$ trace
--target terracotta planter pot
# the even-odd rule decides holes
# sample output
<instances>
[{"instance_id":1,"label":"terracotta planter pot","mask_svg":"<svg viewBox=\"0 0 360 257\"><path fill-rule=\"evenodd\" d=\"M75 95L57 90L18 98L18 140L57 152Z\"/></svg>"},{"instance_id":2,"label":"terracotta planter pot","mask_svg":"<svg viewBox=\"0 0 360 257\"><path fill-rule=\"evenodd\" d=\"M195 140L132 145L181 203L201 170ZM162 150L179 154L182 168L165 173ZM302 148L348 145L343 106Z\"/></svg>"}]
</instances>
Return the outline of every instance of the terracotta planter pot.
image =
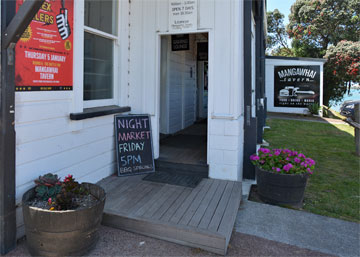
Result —
<instances>
[{"instance_id":1,"label":"terracotta planter pot","mask_svg":"<svg viewBox=\"0 0 360 257\"><path fill-rule=\"evenodd\" d=\"M275 204L289 205L297 207L301 207L303 201L306 184L307 184L308 174L278 174L264 170L256 166L256 176L258 188L258 194L261 200L268 203Z\"/></svg>"},{"instance_id":2,"label":"terracotta planter pot","mask_svg":"<svg viewBox=\"0 0 360 257\"><path fill-rule=\"evenodd\" d=\"M26 238L27 238L27 244L30 254L34 256L78 256L83 255L94 247L98 239L98 235L97 231L101 222L103 210L105 202L105 191L100 187L96 185L87 183L82 183L98 201L95 205L88 208L78 210L56 211L51 211L29 206L27 202L35 197L35 189L31 189L24 194L22 199Z\"/></svg>"}]
</instances>

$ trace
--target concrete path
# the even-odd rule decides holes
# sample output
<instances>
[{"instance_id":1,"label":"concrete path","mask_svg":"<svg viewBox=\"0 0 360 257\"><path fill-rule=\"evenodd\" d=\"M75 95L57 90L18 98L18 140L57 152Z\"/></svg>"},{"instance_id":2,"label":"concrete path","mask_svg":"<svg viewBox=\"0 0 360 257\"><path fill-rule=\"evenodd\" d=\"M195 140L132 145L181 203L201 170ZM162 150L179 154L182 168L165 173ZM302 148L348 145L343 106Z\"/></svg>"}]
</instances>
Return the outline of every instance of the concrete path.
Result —
<instances>
[{"instance_id":1,"label":"concrete path","mask_svg":"<svg viewBox=\"0 0 360 257\"><path fill-rule=\"evenodd\" d=\"M360 256L360 224L327 217L301 211L293 210L265 204L244 200L240 207L234 229L238 232L263 238L299 247L339 256Z\"/></svg>"},{"instance_id":2,"label":"concrete path","mask_svg":"<svg viewBox=\"0 0 360 257\"><path fill-rule=\"evenodd\" d=\"M184 246L132 233L117 229L101 226L100 229L100 239L95 248L87 256L161 256L168 257L172 256L197 257L204 257L219 256L214 254L194 248ZM268 240L254 236L237 233L233 233L228 250L227 257L244 256L272 256L277 257L282 256L286 257L297 256L310 256L314 257L331 256L318 252ZM24 240L18 243L17 248L5 256L30 256L26 248L26 241Z\"/></svg>"},{"instance_id":3,"label":"concrete path","mask_svg":"<svg viewBox=\"0 0 360 257\"><path fill-rule=\"evenodd\" d=\"M315 122L324 123L350 125L344 121L337 119L327 118L321 117L303 116L305 115L294 114L278 113L268 112L267 114L267 118L271 119L275 119L294 120L311 122Z\"/></svg>"}]
</instances>

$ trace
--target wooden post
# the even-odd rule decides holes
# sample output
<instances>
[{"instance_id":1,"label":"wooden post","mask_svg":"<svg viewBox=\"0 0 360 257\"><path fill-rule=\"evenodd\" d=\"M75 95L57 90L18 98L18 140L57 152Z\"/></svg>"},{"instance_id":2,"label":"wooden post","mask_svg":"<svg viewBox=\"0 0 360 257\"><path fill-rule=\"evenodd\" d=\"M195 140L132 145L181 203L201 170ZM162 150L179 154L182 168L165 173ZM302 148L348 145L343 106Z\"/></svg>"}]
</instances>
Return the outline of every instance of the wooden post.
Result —
<instances>
[{"instance_id":1,"label":"wooden post","mask_svg":"<svg viewBox=\"0 0 360 257\"><path fill-rule=\"evenodd\" d=\"M15 108L15 92L14 88L15 68L15 45L45 0L28 0L23 3L15 15L15 1L1 0L0 13L1 50L0 57L0 128L0 255L4 255L16 247L16 231L15 178L15 152L16 138L14 126Z\"/></svg>"},{"instance_id":2,"label":"wooden post","mask_svg":"<svg viewBox=\"0 0 360 257\"><path fill-rule=\"evenodd\" d=\"M359 127L355 127L355 137L356 151L356 155L360 157L360 131ZM355 115L355 122L358 124L360 124L360 103L356 103L354 107Z\"/></svg>"}]
</instances>

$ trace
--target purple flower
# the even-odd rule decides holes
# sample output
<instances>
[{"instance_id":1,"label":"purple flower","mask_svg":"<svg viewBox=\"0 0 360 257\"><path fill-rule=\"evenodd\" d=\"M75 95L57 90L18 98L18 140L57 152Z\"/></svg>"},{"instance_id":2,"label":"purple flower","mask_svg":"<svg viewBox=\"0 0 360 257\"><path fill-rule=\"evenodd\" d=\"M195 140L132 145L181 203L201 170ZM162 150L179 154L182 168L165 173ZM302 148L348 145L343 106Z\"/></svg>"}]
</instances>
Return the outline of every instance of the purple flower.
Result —
<instances>
[{"instance_id":1,"label":"purple flower","mask_svg":"<svg viewBox=\"0 0 360 257\"><path fill-rule=\"evenodd\" d=\"M250 160L255 161L259 160L260 159L259 156L258 156L254 154L255 155L251 155L250 157Z\"/></svg>"},{"instance_id":2,"label":"purple flower","mask_svg":"<svg viewBox=\"0 0 360 257\"><path fill-rule=\"evenodd\" d=\"M250 156L250 159L253 163L266 168L275 173L285 173L289 174L296 173L301 173L312 174L314 169L315 161L310 158L305 157L305 155L297 151L286 149L271 149L262 147L258 149L258 152Z\"/></svg>"},{"instance_id":3,"label":"purple flower","mask_svg":"<svg viewBox=\"0 0 360 257\"><path fill-rule=\"evenodd\" d=\"M297 156L298 154L298 152L297 151L293 151L292 153L291 151L291 156Z\"/></svg>"},{"instance_id":4,"label":"purple flower","mask_svg":"<svg viewBox=\"0 0 360 257\"><path fill-rule=\"evenodd\" d=\"M283 171L284 169L286 172L290 172L288 171L294 166L290 163L289 163L283 167Z\"/></svg>"},{"instance_id":5,"label":"purple flower","mask_svg":"<svg viewBox=\"0 0 360 257\"><path fill-rule=\"evenodd\" d=\"M300 158L305 158L305 155L301 153L299 153L298 156Z\"/></svg>"},{"instance_id":6,"label":"purple flower","mask_svg":"<svg viewBox=\"0 0 360 257\"><path fill-rule=\"evenodd\" d=\"M306 161L310 166L315 165L315 161L310 158L306 158Z\"/></svg>"},{"instance_id":7,"label":"purple flower","mask_svg":"<svg viewBox=\"0 0 360 257\"><path fill-rule=\"evenodd\" d=\"M266 148L261 148L257 151L264 153L270 153L270 150Z\"/></svg>"}]
</instances>

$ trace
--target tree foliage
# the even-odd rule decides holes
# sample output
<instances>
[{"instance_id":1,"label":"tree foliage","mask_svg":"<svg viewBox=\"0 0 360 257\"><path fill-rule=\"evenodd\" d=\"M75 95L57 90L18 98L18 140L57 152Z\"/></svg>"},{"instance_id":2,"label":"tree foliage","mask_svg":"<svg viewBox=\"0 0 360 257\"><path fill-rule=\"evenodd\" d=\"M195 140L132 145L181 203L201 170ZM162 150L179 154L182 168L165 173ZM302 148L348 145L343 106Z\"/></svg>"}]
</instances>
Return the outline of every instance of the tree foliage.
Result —
<instances>
[{"instance_id":1,"label":"tree foliage","mask_svg":"<svg viewBox=\"0 0 360 257\"><path fill-rule=\"evenodd\" d=\"M298 0L291 6L291 12L289 16L289 22L287 29L289 36L297 41L302 45L307 45L319 51L323 51L323 56L329 45L335 45L342 40L357 41L360 39L360 0Z\"/></svg>"},{"instance_id":2,"label":"tree foliage","mask_svg":"<svg viewBox=\"0 0 360 257\"><path fill-rule=\"evenodd\" d=\"M357 42L360 40L360 0L297 0L292 6L287 28L287 32L293 40L292 45L292 51L294 55L299 57L330 58L329 63L325 65L324 78L324 104L328 105L330 100L339 101L350 88L351 82L356 82L348 72L354 71L352 62L358 63L360 61L354 57L359 56L359 51L353 51L358 46L348 42L338 43L343 40ZM337 58L345 58L349 57L352 63L344 63Z\"/></svg>"},{"instance_id":3,"label":"tree foliage","mask_svg":"<svg viewBox=\"0 0 360 257\"><path fill-rule=\"evenodd\" d=\"M267 43L267 51L273 55L289 56L293 55L287 41L288 37L285 27L284 22L284 16L278 9L274 9L276 10L267 12L267 27L268 31L266 43Z\"/></svg>"},{"instance_id":4,"label":"tree foliage","mask_svg":"<svg viewBox=\"0 0 360 257\"><path fill-rule=\"evenodd\" d=\"M325 65L325 72L324 76L327 78L328 84L324 93L324 101L329 103L329 100L337 101L342 99L342 97L346 92L350 92L350 87L352 82L356 83L360 83L360 41L355 42L349 41L343 41L339 42L336 46L331 46L327 51L325 57L327 59L327 63Z\"/></svg>"}]
</instances>

